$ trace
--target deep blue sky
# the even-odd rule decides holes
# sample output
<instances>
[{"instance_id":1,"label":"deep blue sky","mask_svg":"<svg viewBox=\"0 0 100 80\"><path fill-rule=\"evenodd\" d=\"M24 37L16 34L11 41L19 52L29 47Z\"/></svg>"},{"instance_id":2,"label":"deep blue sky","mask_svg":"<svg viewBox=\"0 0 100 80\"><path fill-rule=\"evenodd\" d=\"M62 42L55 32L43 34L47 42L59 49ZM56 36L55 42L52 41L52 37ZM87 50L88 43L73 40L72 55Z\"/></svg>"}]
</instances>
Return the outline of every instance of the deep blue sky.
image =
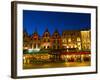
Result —
<instances>
[{"instance_id":1,"label":"deep blue sky","mask_svg":"<svg viewBox=\"0 0 100 80\"><path fill-rule=\"evenodd\" d=\"M51 35L52 35L56 28L58 30L60 34L61 34L63 30L79 30L86 29L90 29L91 25L91 15L86 13L77 13L61 12L53 12L43 11L23 10L23 27L28 33L30 35L36 31L36 29L38 33L41 37L43 35L44 31L48 28L49 31Z\"/></svg>"}]
</instances>

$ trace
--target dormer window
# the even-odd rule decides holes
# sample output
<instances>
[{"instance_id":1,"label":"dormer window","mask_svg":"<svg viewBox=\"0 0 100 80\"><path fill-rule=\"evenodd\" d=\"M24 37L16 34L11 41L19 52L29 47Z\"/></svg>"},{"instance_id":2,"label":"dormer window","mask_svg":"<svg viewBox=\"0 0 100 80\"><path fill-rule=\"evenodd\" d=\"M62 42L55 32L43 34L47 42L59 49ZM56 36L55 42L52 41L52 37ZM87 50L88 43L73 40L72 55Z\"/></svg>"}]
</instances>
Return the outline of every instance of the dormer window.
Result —
<instances>
[{"instance_id":1,"label":"dormer window","mask_svg":"<svg viewBox=\"0 0 100 80\"><path fill-rule=\"evenodd\" d=\"M48 34L46 34L46 37L48 37Z\"/></svg>"}]
</instances>

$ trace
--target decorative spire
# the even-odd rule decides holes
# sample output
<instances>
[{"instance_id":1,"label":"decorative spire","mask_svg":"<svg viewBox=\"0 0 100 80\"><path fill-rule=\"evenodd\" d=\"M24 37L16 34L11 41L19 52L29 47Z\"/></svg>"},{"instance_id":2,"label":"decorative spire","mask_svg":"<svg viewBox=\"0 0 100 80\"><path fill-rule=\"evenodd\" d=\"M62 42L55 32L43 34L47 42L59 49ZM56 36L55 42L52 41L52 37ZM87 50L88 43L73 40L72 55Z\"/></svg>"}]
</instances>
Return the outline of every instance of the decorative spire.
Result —
<instances>
[{"instance_id":1,"label":"decorative spire","mask_svg":"<svg viewBox=\"0 0 100 80\"><path fill-rule=\"evenodd\" d=\"M58 31L59 30L55 29L55 33L58 33Z\"/></svg>"},{"instance_id":2,"label":"decorative spire","mask_svg":"<svg viewBox=\"0 0 100 80\"><path fill-rule=\"evenodd\" d=\"M43 34L44 37L46 35L50 36L50 34L48 28L46 28Z\"/></svg>"},{"instance_id":3,"label":"decorative spire","mask_svg":"<svg viewBox=\"0 0 100 80\"><path fill-rule=\"evenodd\" d=\"M35 27L35 31L37 34L37 27Z\"/></svg>"},{"instance_id":4,"label":"decorative spire","mask_svg":"<svg viewBox=\"0 0 100 80\"><path fill-rule=\"evenodd\" d=\"M60 35L57 28L56 30L55 28L55 30L52 36L56 38L59 37L60 37Z\"/></svg>"},{"instance_id":5,"label":"decorative spire","mask_svg":"<svg viewBox=\"0 0 100 80\"><path fill-rule=\"evenodd\" d=\"M58 29L55 29L54 34L57 33L59 35L60 35Z\"/></svg>"},{"instance_id":6,"label":"decorative spire","mask_svg":"<svg viewBox=\"0 0 100 80\"><path fill-rule=\"evenodd\" d=\"M37 27L35 27L33 35L34 34L38 34L37 29Z\"/></svg>"}]
</instances>

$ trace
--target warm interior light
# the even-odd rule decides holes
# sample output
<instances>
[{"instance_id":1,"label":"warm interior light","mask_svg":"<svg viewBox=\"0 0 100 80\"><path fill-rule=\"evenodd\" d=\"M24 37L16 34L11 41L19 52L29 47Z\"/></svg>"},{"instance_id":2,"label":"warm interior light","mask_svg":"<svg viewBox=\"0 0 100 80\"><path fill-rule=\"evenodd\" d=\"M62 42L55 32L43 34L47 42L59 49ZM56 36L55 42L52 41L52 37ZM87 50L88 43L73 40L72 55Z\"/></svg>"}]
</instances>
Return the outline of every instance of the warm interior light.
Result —
<instances>
[{"instance_id":1,"label":"warm interior light","mask_svg":"<svg viewBox=\"0 0 100 80\"><path fill-rule=\"evenodd\" d=\"M78 45L81 45L81 43L78 43Z\"/></svg>"},{"instance_id":2,"label":"warm interior light","mask_svg":"<svg viewBox=\"0 0 100 80\"><path fill-rule=\"evenodd\" d=\"M69 46L66 47L69 48Z\"/></svg>"},{"instance_id":3,"label":"warm interior light","mask_svg":"<svg viewBox=\"0 0 100 80\"><path fill-rule=\"evenodd\" d=\"M78 36L77 41L80 41L80 38Z\"/></svg>"},{"instance_id":4,"label":"warm interior light","mask_svg":"<svg viewBox=\"0 0 100 80\"><path fill-rule=\"evenodd\" d=\"M68 42L71 42L71 38L70 39L69 37Z\"/></svg>"},{"instance_id":5,"label":"warm interior light","mask_svg":"<svg viewBox=\"0 0 100 80\"><path fill-rule=\"evenodd\" d=\"M24 47L24 49L28 49L28 47Z\"/></svg>"},{"instance_id":6,"label":"warm interior light","mask_svg":"<svg viewBox=\"0 0 100 80\"><path fill-rule=\"evenodd\" d=\"M33 50L34 49L28 49L28 51L30 54Z\"/></svg>"},{"instance_id":7,"label":"warm interior light","mask_svg":"<svg viewBox=\"0 0 100 80\"><path fill-rule=\"evenodd\" d=\"M71 45L71 48L73 48L73 45Z\"/></svg>"},{"instance_id":8,"label":"warm interior light","mask_svg":"<svg viewBox=\"0 0 100 80\"><path fill-rule=\"evenodd\" d=\"M77 45L73 46L76 48L77 48Z\"/></svg>"},{"instance_id":9,"label":"warm interior light","mask_svg":"<svg viewBox=\"0 0 100 80\"><path fill-rule=\"evenodd\" d=\"M25 60L26 59L24 55L23 59Z\"/></svg>"}]
</instances>

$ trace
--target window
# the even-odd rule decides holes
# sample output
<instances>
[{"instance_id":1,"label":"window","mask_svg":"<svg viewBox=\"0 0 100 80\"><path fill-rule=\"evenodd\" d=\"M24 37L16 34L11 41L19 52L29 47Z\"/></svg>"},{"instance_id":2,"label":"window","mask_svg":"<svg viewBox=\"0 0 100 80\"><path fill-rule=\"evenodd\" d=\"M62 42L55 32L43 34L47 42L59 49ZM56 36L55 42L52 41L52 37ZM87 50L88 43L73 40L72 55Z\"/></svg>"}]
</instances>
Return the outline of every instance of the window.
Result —
<instances>
[{"instance_id":1,"label":"window","mask_svg":"<svg viewBox=\"0 0 100 80\"><path fill-rule=\"evenodd\" d=\"M58 37L57 33L55 36L56 37Z\"/></svg>"},{"instance_id":2,"label":"window","mask_svg":"<svg viewBox=\"0 0 100 80\"><path fill-rule=\"evenodd\" d=\"M57 47L59 50L59 45Z\"/></svg>"},{"instance_id":3,"label":"window","mask_svg":"<svg viewBox=\"0 0 100 80\"><path fill-rule=\"evenodd\" d=\"M46 47L49 48L49 46Z\"/></svg>"},{"instance_id":4,"label":"window","mask_svg":"<svg viewBox=\"0 0 100 80\"><path fill-rule=\"evenodd\" d=\"M59 40L55 40L55 43L59 43Z\"/></svg>"},{"instance_id":5,"label":"window","mask_svg":"<svg viewBox=\"0 0 100 80\"><path fill-rule=\"evenodd\" d=\"M44 42L46 42L46 39L44 39Z\"/></svg>"},{"instance_id":6,"label":"window","mask_svg":"<svg viewBox=\"0 0 100 80\"><path fill-rule=\"evenodd\" d=\"M66 33L64 33L64 36L66 36Z\"/></svg>"},{"instance_id":7,"label":"window","mask_svg":"<svg viewBox=\"0 0 100 80\"><path fill-rule=\"evenodd\" d=\"M77 48L77 45L74 45L74 48Z\"/></svg>"},{"instance_id":8,"label":"window","mask_svg":"<svg viewBox=\"0 0 100 80\"><path fill-rule=\"evenodd\" d=\"M81 45L81 43L77 43L77 45Z\"/></svg>"},{"instance_id":9,"label":"window","mask_svg":"<svg viewBox=\"0 0 100 80\"><path fill-rule=\"evenodd\" d=\"M56 43L56 40L54 40L54 43Z\"/></svg>"},{"instance_id":10,"label":"window","mask_svg":"<svg viewBox=\"0 0 100 80\"><path fill-rule=\"evenodd\" d=\"M46 37L48 37L48 34L46 34Z\"/></svg>"},{"instance_id":11,"label":"window","mask_svg":"<svg viewBox=\"0 0 100 80\"><path fill-rule=\"evenodd\" d=\"M80 38L78 36L77 41L80 41Z\"/></svg>"},{"instance_id":12,"label":"window","mask_svg":"<svg viewBox=\"0 0 100 80\"><path fill-rule=\"evenodd\" d=\"M68 42L71 42L71 38L70 39L69 37Z\"/></svg>"},{"instance_id":13,"label":"window","mask_svg":"<svg viewBox=\"0 0 100 80\"><path fill-rule=\"evenodd\" d=\"M36 38L33 39L36 40Z\"/></svg>"},{"instance_id":14,"label":"window","mask_svg":"<svg viewBox=\"0 0 100 80\"><path fill-rule=\"evenodd\" d=\"M66 39L63 39L64 44L66 41Z\"/></svg>"},{"instance_id":15,"label":"window","mask_svg":"<svg viewBox=\"0 0 100 80\"><path fill-rule=\"evenodd\" d=\"M36 44L34 44L34 48L36 48Z\"/></svg>"},{"instance_id":16,"label":"window","mask_svg":"<svg viewBox=\"0 0 100 80\"><path fill-rule=\"evenodd\" d=\"M48 42L50 42L50 39L48 39Z\"/></svg>"}]
</instances>

